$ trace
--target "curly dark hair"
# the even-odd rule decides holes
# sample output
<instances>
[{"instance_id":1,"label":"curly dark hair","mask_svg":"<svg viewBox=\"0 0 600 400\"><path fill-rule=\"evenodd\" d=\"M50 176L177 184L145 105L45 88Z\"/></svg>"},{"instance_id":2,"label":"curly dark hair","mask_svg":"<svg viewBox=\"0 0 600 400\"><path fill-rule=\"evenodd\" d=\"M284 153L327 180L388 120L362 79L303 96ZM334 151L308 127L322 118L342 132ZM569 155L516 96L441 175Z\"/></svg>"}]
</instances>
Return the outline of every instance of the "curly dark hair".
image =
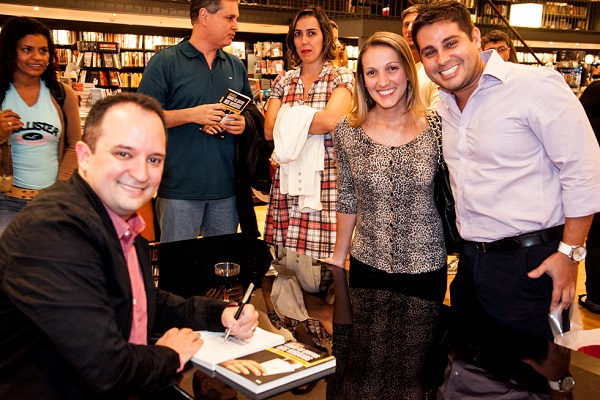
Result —
<instances>
[{"instance_id":1,"label":"curly dark hair","mask_svg":"<svg viewBox=\"0 0 600 400\"><path fill-rule=\"evenodd\" d=\"M323 37L323 42L322 57L323 61L330 61L335 59L337 55L337 49L335 44L333 41L333 33L330 21L327 15L320 6L311 6L298 12L289 27L289 30L286 39L288 57L292 60L295 66L301 65L301 60L296 50L294 42L294 30L299 19L308 16L312 16L316 18L319 24Z\"/></svg>"},{"instance_id":2,"label":"curly dark hair","mask_svg":"<svg viewBox=\"0 0 600 400\"><path fill-rule=\"evenodd\" d=\"M42 35L48 40L49 63L41 78L45 83L48 88L56 88L60 83L57 78L58 74L58 70L55 45L52 36L51 31L42 23L34 19L27 17L13 17L6 21L0 32L0 73L0 93L6 93L13 81L13 76L16 70L17 48L17 42L27 35Z\"/></svg>"}]
</instances>

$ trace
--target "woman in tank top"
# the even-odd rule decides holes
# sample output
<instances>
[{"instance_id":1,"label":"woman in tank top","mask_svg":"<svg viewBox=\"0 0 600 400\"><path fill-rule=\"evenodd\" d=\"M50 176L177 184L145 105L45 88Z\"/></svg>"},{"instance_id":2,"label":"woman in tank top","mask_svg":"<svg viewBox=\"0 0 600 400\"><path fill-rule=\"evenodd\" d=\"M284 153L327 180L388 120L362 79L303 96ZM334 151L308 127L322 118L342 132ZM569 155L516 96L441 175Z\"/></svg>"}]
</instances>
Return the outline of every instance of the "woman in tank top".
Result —
<instances>
[{"instance_id":1,"label":"woman in tank top","mask_svg":"<svg viewBox=\"0 0 600 400\"><path fill-rule=\"evenodd\" d=\"M50 186L58 179L67 180L76 167L75 143L81 138L81 129L77 96L71 88L57 81L56 53L50 30L38 21L25 17L13 17L5 23L0 33L0 93L1 105L0 124L1 164L0 173L3 183L0 195L0 234L15 215L42 190ZM62 107L52 95L60 94Z\"/></svg>"}]
</instances>

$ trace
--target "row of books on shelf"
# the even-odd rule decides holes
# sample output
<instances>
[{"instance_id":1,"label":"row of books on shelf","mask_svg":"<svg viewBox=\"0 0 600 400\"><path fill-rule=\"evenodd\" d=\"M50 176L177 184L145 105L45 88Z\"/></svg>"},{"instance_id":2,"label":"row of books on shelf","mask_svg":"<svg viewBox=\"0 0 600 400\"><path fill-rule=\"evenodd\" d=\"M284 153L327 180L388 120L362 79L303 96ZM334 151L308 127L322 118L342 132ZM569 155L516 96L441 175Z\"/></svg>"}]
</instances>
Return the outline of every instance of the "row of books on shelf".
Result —
<instances>
[{"instance_id":1,"label":"row of books on shelf","mask_svg":"<svg viewBox=\"0 0 600 400\"><path fill-rule=\"evenodd\" d=\"M121 82L121 86L124 87L131 88L135 88L139 87L143 74L138 72L122 72L118 74Z\"/></svg>"},{"instance_id":2,"label":"row of books on shelf","mask_svg":"<svg viewBox=\"0 0 600 400\"><path fill-rule=\"evenodd\" d=\"M91 83L98 86L111 87L138 88L143 75L141 72L119 72L115 70L106 71L100 70L81 70L77 81L80 83Z\"/></svg>"},{"instance_id":3,"label":"row of books on shelf","mask_svg":"<svg viewBox=\"0 0 600 400\"><path fill-rule=\"evenodd\" d=\"M94 68L121 68L121 58L118 53L111 53L89 52L80 52L79 57L78 55L77 65L81 67Z\"/></svg>"},{"instance_id":4,"label":"row of books on shelf","mask_svg":"<svg viewBox=\"0 0 600 400\"><path fill-rule=\"evenodd\" d=\"M70 45L79 41L100 42L114 42L119 44L121 48L136 49L142 49L153 50L155 46L172 45L179 43L182 39L181 37L175 37L152 35L122 34L112 33L96 32L64 30L52 30L53 39L56 45Z\"/></svg>"},{"instance_id":5,"label":"row of books on shelf","mask_svg":"<svg viewBox=\"0 0 600 400\"><path fill-rule=\"evenodd\" d=\"M150 59L154 54L154 52L144 52L126 51L120 53L122 67L145 67Z\"/></svg>"},{"instance_id":6,"label":"row of books on shelf","mask_svg":"<svg viewBox=\"0 0 600 400\"><path fill-rule=\"evenodd\" d=\"M477 25L478 24L489 25L501 25L504 23L502 19L498 16L496 14L492 15L488 15L478 16L476 20Z\"/></svg>"},{"instance_id":7,"label":"row of books on shelf","mask_svg":"<svg viewBox=\"0 0 600 400\"><path fill-rule=\"evenodd\" d=\"M349 58L358 58L359 50L359 46L346 45L346 52Z\"/></svg>"},{"instance_id":8,"label":"row of books on shelf","mask_svg":"<svg viewBox=\"0 0 600 400\"><path fill-rule=\"evenodd\" d=\"M57 58L57 62L60 64L67 64L70 62L74 61L72 51L69 49L60 48L56 49Z\"/></svg>"},{"instance_id":9,"label":"row of books on shelf","mask_svg":"<svg viewBox=\"0 0 600 400\"><path fill-rule=\"evenodd\" d=\"M255 42L254 45L254 55L258 57L283 57L283 44L280 42Z\"/></svg>"},{"instance_id":10,"label":"row of books on shelf","mask_svg":"<svg viewBox=\"0 0 600 400\"><path fill-rule=\"evenodd\" d=\"M98 86L114 86L118 87L123 86L118 71L114 70L107 71L101 70L81 70L79 74L78 82L83 83L92 83Z\"/></svg>"},{"instance_id":11,"label":"row of books on shelf","mask_svg":"<svg viewBox=\"0 0 600 400\"><path fill-rule=\"evenodd\" d=\"M537 57L544 65L549 64L553 64L556 60L556 54L552 53L534 53ZM531 53L517 52L517 60L521 63L537 63L537 61Z\"/></svg>"},{"instance_id":12,"label":"row of books on shelf","mask_svg":"<svg viewBox=\"0 0 600 400\"><path fill-rule=\"evenodd\" d=\"M351 59L348 60L348 64L347 68L351 71L354 72L356 72L357 68L357 60Z\"/></svg>"},{"instance_id":13,"label":"row of books on shelf","mask_svg":"<svg viewBox=\"0 0 600 400\"><path fill-rule=\"evenodd\" d=\"M124 51L119 54L115 53L81 52L78 57L77 64L80 67L95 68L115 68L119 69L123 67L145 67L150 59L154 54L154 52L130 51ZM71 52L65 50L63 54L61 50L59 57L59 63L68 63L71 58Z\"/></svg>"},{"instance_id":14,"label":"row of books on shelf","mask_svg":"<svg viewBox=\"0 0 600 400\"><path fill-rule=\"evenodd\" d=\"M493 10L491 5L487 3L485 3L482 8L482 16L487 16L496 15L496 14L495 10ZM500 10L502 15L508 18L509 9L509 5L503 4L497 4L496 7Z\"/></svg>"},{"instance_id":15,"label":"row of books on shelf","mask_svg":"<svg viewBox=\"0 0 600 400\"><path fill-rule=\"evenodd\" d=\"M567 4L563 2L545 2L544 5L544 13L549 14L554 14L559 15L570 16L585 17L587 14L587 6L580 6L571 4Z\"/></svg>"},{"instance_id":16,"label":"row of books on shelf","mask_svg":"<svg viewBox=\"0 0 600 400\"><path fill-rule=\"evenodd\" d=\"M115 42L119 43L122 48L140 49L153 50L155 46L162 45L173 45L178 43L183 39L180 37L174 37L151 35L119 34L98 32L81 32L81 40L92 41L98 41Z\"/></svg>"},{"instance_id":17,"label":"row of books on shelf","mask_svg":"<svg viewBox=\"0 0 600 400\"><path fill-rule=\"evenodd\" d=\"M70 45L77 42L78 38L76 31L66 30L52 30L52 35L54 43L58 45Z\"/></svg>"},{"instance_id":18,"label":"row of books on shelf","mask_svg":"<svg viewBox=\"0 0 600 400\"><path fill-rule=\"evenodd\" d=\"M254 74L270 74L275 75L280 73L284 71L284 60L277 60L263 59L261 60L256 60L254 64Z\"/></svg>"},{"instance_id":19,"label":"row of books on shelf","mask_svg":"<svg viewBox=\"0 0 600 400\"><path fill-rule=\"evenodd\" d=\"M542 25L544 28L555 29L563 29L568 30L573 29L582 30L587 29L587 21L584 19L574 19L570 17L564 17L556 15L548 15L543 18Z\"/></svg>"}]
</instances>

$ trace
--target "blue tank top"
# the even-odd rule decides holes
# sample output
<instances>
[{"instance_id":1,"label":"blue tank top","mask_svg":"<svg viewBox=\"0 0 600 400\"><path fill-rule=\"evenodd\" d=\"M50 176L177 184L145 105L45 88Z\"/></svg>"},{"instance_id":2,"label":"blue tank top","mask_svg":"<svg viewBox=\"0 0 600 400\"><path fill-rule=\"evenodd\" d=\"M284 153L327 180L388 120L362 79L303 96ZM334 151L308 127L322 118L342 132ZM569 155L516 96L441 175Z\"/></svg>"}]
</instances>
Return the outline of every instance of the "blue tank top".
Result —
<instances>
[{"instance_id":1,"label":"blue tank top","mask_svg":"<svg viewBox=\"0 0 600 400\"><path fill-rule=\"evenodd\" d=\"M18 93L11 84L2 104L2 110L11 109L19 115L24 126L19 131L15 131L12 136L12 150L14 185L22 188L35 189L43 189L53 184L57 179L59 168L59 159L58 155L62 129L61 121L56 108L52 100L50 91L42 80L40 87L39 97L34 105L30 107L23 101Z\"/></svg>"}]
</instances>

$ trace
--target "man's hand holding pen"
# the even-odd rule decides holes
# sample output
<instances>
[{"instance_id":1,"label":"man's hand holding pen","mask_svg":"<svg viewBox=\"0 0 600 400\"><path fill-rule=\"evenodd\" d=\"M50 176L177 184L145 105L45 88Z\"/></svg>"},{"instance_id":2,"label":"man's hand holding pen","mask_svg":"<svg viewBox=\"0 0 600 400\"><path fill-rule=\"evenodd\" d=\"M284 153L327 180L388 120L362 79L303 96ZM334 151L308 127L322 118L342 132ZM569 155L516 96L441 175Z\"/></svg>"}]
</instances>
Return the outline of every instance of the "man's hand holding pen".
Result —
<instances>
[{"instance_id":1,"label":"man's hand holding pen","mask_svg":"<svg viewBox=\"0 0 600 400\"><path fill-rule=\"evenodd\" d=\"M223 311L222 318L222 322L223 326L230 330L230 335L245 339L253 336L254 329L258 326L258 313L252 304L245 304L241 314L237 320L235 317L239 307L228 307Z\"/></svg>"}]
</instances>

